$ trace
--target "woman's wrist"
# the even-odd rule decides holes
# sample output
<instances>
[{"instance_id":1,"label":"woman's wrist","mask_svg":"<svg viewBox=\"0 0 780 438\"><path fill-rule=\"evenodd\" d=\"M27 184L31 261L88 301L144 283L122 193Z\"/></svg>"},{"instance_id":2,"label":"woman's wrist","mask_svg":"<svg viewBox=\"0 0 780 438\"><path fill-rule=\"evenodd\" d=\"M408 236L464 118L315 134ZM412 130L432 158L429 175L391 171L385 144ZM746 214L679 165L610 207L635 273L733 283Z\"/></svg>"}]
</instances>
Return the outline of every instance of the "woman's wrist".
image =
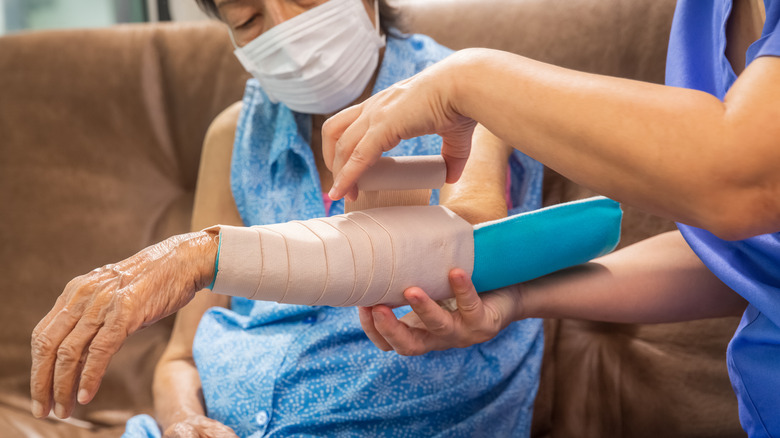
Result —
<instances>
[{"instance_id":1,"label":"woman's wrist","mask_svg":"<svg viewBox=\"0 0 780 438\"><path fill-rule=\"evenodd\" d=\"M167 349L156 368L153 385L153 395L156 419L163 430L176 423L184 421L188 418L195 416L205 416L204 402L200 394L200 382L197 370L192 359L177 359L166 356L170 353Z\"/></svg>"},{"instance_id":2,"label":"woman's wrist","mask_svg":"<svg viewBox=\"0 0 780 438\"><path fill-rule=\"evenodd\" d=\"M194 283L196 292L201 290L207 287L213 283L216 272L215 268L219 244L219 231L212 228L211 229L187 234L184 240L180 242L178 246L182 249L185 256L183 259L189 269L194 269L192 276Z\"/></svg>"}]
</instances>

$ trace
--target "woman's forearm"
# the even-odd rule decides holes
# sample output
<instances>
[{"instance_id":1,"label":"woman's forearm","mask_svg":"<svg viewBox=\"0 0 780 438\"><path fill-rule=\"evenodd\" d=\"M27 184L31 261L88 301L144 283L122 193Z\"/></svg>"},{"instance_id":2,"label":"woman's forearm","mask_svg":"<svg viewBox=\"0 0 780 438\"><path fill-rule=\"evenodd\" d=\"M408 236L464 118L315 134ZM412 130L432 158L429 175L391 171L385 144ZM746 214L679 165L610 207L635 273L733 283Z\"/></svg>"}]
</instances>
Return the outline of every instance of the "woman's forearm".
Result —
<instances>
[{"instance_id":1,"label":"woman's forearm","mask_svg":"<svg viewBox=\"0 0 780 438\"><path fill-rule=\"evenodd\" d=\"M470 223L475 224L504 217L507 213L505 194L508 159L512 149L503 142L479 124L475 129L472 140L472 152L460 179L455 184L446 184L442 187L440 195L440 204L444 205Z\"/></svg>"},{"instance_id":2,"label":"woman's forearm","mask_svg":"<svg viewBox=\"0 0 780 438\"><path fill-rule=\"evenodd\" d=\"M556 318L568 318L627 323L663 323L735 315L744 312L746 301L715 277L703 264L688 246L678 231L659 235L610 254L585 265L572 268L516 286L517 306L513 320L531 317Z\"/></svg>"},{"instance_id":3,"label":"woman's forearm","mask_svg":"<svg viewBox=\"0 0 780 438\"><path fill-rule=\"evenodd\" d=\"M155 370L153 390L156 418L164 430L176 423L185 421L189 417L205 415L204 401L202 396L200 376L194 362L192 348L197 328L203 315L209 308L217 306L224 307L229 306L229 297L215 294L208 291L201 291L190 304L178 312L169 342Z\"/></svg>"},{"instance_id":4,"label":"woman's forearm","mask_svg":"<svg viewBox=\"0 0 780 438\"><path fill-rule=\"evenodd\" d=\"M598 192L674 220L702 227L729 238L776 231L780 218L780 209L775 201L780 195L780 151L775 140L780 137L779 111L780 87L772 86L780 80L780 59L760 58L748 67L723 101L703 92L583 73L552 66L508 53L482 49L461 51L452 66L451 102L457 112L472 118L512 145L573 180Z\"/></svg>"},{"instance_id":5,"label":"woman's forearm","mask_svg":"<svg viewBox=\"0 0 780 438\"><path fill-rule=\"evenodd\" d=\"M156 368L153 387L154 402L157 421L159 422L163 431L173 424L184 420L188 417L198 415L205 416L205 411L199 374L191 357L189 358L163 358Z\"/></svg>"}]
</instances>

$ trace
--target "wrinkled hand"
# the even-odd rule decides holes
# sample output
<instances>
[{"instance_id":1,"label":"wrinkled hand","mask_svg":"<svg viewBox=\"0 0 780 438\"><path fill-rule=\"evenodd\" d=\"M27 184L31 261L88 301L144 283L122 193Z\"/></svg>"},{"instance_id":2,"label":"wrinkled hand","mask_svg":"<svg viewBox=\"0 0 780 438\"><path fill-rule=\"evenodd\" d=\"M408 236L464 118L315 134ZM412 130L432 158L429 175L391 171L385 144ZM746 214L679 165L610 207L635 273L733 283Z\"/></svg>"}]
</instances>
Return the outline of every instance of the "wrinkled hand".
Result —
<instances>
[{"instance_id":1,"label":"wrinkled hand","mask_svg":"<svg viewBox=\"0 0 780 438\"><path fill-rule=\"evenodd\" d=\"M475 288L464 271L460 269L453 269L448 277L456 299L457 309L452 311L445 310L424 293L422 289L414 287L407 289L404 294L414 311L398 320L387 306L361 307L359 311L361 324L369 339L379 348L385 351L393 350L402 355L420 355L431 351L467 347L491 339L516 318L520 307L520 294L515 287L506 288L477 295Z\"/></svg>"},{"instance_id":2,"label":"wrinkled hand","mask_svg":"<svg viewBox=\"0 0 780 438\"><path fill-rule=\"evenodd\" d=\"M62 419L67 417L72 413L77 393L79 403L86 404L94 397L110 359L130 334L175 312L189 302L197 291L209 284L213 277L217 245L210 231L175 236L150 247L123 261L96 269L69 282L51 310L34 329L32 336L32 357L31 390L33 415L40 418L49 413L53 396L55 414Z\"/></svg>"},{"instance_id":3,"label":"wrinkled hand","mask_svg":"<svg viewBox=\"0 0 780 438\"><path fill-rule=\"evenodd\" d=\"M164 431L163 438L238 438L235 432L229 427L213 419L200 415L194 415L171 425Z\"/></svg>"},{"instance_id":4,"label":"wrinkled hand","mask_svg":"<svg viewBox=\"0 0 780 438\"><path fill-rule=\"evenodd\" d=\"M472 134L476 125L475 121L460 114L453 103L458 94L453 79L457 73L460 55L455 54L418 74L394 85L359 104L343 110L326 121L322 129L323 155L326 164L334 175L334 184L329 194L334 201L346 195L351 199L355 199L357 194L355 184L362 173L376 162L383 152L390 150L402 140L429 134L438 134L443 138L442 153L447 165L447 183L455 183L462 172L470 151Z\"/></svg>"}]
</instances>

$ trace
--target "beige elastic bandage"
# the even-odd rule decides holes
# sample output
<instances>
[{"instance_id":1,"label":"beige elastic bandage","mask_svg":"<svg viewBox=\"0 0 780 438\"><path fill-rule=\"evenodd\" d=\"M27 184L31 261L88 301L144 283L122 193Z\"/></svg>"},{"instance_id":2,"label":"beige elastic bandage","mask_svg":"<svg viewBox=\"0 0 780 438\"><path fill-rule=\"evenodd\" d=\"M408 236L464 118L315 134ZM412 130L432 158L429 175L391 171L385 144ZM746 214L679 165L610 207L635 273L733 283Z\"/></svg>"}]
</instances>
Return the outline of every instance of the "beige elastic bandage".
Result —
<instances>
[{"instance_id":1,"label":"beige elastic bandage","mask_svg":"<svg viewBox=\"0 0 780 438\"><path fill-rule=\"evenodd\" d=\"M217 293L254 299L294 304L338 306L368 306L378 304L400 305L405 303L402 293L408 287L419 286L435 300L452 297L447 278L450 270L458 266L471 275L474 261L473 229L471 225L443 206L387 206L337 216L256 227L241 227L221 226L219 265L213 289ZM418 190L422 187L430 195L430 189L440 187L444 182L442 162L425 157L408 160L405 156L400 167L398 159L380 161L359 183L362 196L370 192L381 192L390 186L405 199L410 199L403 192ZM372 198L382 200L382 195L375 193Z\"/></svg>"},{"instance_id":2,"label":"beige elastic bandage","mask_svg":"<svg viewBox=\"0 0 780 438\"><path fill-rule=\"evenodd\" d=\"M345 212L349 212L383 207L395 206L428 205L432 189L438 189L442 187L446 178L446 165L441 155L427 156L383 157L358 180L359 195L355 201L346 201L345 206Z\"/></svg>"}]
</instances>

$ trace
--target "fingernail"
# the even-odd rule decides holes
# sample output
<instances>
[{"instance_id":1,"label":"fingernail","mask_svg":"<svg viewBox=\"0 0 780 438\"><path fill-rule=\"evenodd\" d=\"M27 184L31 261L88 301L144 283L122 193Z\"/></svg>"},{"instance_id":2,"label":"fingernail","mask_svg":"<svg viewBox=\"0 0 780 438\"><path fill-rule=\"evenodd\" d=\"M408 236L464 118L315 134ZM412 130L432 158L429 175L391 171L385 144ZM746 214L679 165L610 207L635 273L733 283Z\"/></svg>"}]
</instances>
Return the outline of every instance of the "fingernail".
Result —
<instances>
[{"instance_id":1,"label":"fingernail","mask_svg":"<svg viewBox=\"0 0 780 438\"><path fill-rule=\"evenodd\" d=\"M77 399L79 403L83 405L88 403L89 398L89 394L87 390L86 389L83 389L79 390Z\"/></svg>"},{"instance_id":2,"label":"fingernail","mask_svg":"<svg viewBox=\"0 0 780 438\"><path fill-rule=\"evenodd\" d=\"M56 403L54 408L54 412L57 417L61 419L65 419L65 408L62 404Z\"/></svg>"},{"instance_id":3,"label":"fingernail","mask_svg":"<svg viewBox=\"0 0 780 438\"><path fill-rule=\"evenodd\" d=\"M416 295L410 294L407 299L408 300L410 304L416 304L420 303L421 300Z\"/></svg>"},{"instance_id":4,"label":"fingernail","mask_svg":"<svg viewBox=\"0 0 780 438\"><path fill-rule=\"evenodd\" d=\"M459 274L453 277L453 279L457 286L463 286L465 283L465 278L463 275Z\"/></svg>"},{"instance_id":5,"label":"fingernail","mask_svg":"<svg viewBox=\"0 0 780 438\"><path fill-rule=\"evenodd\" d=\"M33 416L37 418L41 418L44 416L44 412L43 405L39 402L33 399L31 409Z\"/></svg>"},{"instance_id":6,"label":"fingernail","mask_svg":"<svg viewBox=\"0 0 780 438\"><path fill-rule=\"evenodd\" d=\"M328 193L328 197L332 200L334 200L336 199L337 191L336 193L335 183L334 185Z\"/></svg>"},{"instance_id":7,"label":"fingernail","mask_svg":"<svg viewBox=\"0 0 780 438\"><path fill-rule=\"evenodd\" d=\"M384 321L385 317L382 313L378 312L374 312L373 315L374 320L378 322L380 322Z\"/></svg>"}]
</instances>

